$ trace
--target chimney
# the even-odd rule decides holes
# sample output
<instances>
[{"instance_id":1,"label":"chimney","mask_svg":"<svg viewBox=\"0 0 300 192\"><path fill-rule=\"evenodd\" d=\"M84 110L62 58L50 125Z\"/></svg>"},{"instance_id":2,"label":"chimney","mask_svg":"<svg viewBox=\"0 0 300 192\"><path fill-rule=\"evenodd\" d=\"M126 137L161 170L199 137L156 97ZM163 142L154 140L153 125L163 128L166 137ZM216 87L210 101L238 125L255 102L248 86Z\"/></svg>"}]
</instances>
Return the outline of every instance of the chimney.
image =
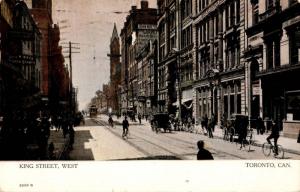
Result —
<instances>
[{"instance_id":1,"label":"chimney","mask_svg":"<svg viewBox=\"0 0 300 192\"><path fill-rule=\"evenodd\" d=\"M143 9L143 10L148 8L148 1L146 0L141 0L141 9Z\"/></svg>"},{"instance_id":2,"label":"chimney","mask_svg":"<svg viewBox=\"0 0 300 192\"><path fill-rule=\"evenodd\" d=\"M137 8L137 6L132 6L131 8L132 10L136 10Z\"/></svg>"}]
</instances>

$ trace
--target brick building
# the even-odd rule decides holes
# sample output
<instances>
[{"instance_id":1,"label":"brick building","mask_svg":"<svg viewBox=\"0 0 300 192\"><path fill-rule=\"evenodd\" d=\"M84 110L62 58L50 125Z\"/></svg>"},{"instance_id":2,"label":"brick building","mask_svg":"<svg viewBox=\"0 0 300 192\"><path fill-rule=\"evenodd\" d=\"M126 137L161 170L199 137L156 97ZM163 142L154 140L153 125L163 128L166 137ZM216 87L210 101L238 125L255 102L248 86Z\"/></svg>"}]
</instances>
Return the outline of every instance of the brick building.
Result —
<instances>
[{"instance_id":1,"label":"brick building","mask_svg":"<svg viewBox=\"0 0 300 192\"><path fill-rule=\"evenodd\" d=\"M137 112L138 98L138 65L136 61L136 56L144 46L148 43L148 39L155 38L155 33L151 27L147 28L149 26L155 26L157 22L157 9L151 8L148 7L148 2L143 0L141 2L141 8L138 10L136 6L132 6L130 13L127 17L123 27L120 34L121 38L121 67L122 65L121 74L121 82L122 88L121 90L122 112L127 112L129 109L135 113Z\"/></svg>"},{"instance_id":2,"label":"brick building","mask_svg":"<svg viewBox=\"0 0 300 192\"><path fill-rule=\"evenodd\" d=\"M149 115L155 113L157 110L157 41L155 40L153 41L149 41L144 47L138 54L136 58L136 61L138 65L138 100L137 113L142 115Z\"/></svg>"},{"instance_id":3,"label":"brick building","mask_svg":"<svg viewBox=\"0 0 300 192\"><path fill-rule=\"evenodd\" d=\"M7 62L9 54L8 51L8 42L7 35L13 26L13 9L15 4L15 0L4 0L0 2L0 112L2 116L2 114L4 110L6 102L5 93L5 75L6 71L10 71L9 66Z\"/></svg>"},{"instance_id":4,"label":"brick building","mask_svg":"<svg viewBox=\"0 0 300 192\"><path fill-rule=\"evenodd\" d=\"M49 86L49 103L50 109L53 114L57 114L64 110L66 106L65 103L67 103L70 97L70 92L71 94L69 83L70 85L69 78L69 73L67 68L65 67L64 62L64 57L62 53L62 48L59 44L60 38L60 31L59 26L55 24L50 29L50 33L49 33L51 41L50 48L51 55L49 58L49 63L52 65L49 65L49 82L51 82L51 86Z\"/></svg>"},{"instance_id":5,"label":"brick building","mask_svg":"<svg viewBox=\"0 0 300 192\"><path fill-rule=\"evenodd\" d=\"M51 55L50 48L51 41L50 36L52 25L53 24L52 17L52 0L27 0L26 2L35 21L37 23L38 27L42 34L41 51L41 65L42 69L41 82L42 80L41 90L44 100L49 100L49 88L50 84L49 79L49 68L50 64L49 60Z\"/></svg>"}]
</instances>

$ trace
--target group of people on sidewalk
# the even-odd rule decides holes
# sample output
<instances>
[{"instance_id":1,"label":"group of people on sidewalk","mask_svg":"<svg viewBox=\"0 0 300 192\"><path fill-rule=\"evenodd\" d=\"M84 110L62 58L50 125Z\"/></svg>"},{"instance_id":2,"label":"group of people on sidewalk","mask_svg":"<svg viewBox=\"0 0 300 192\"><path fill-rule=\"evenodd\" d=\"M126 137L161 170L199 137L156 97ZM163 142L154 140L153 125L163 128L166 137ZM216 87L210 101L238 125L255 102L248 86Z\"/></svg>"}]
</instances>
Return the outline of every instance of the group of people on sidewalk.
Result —
<instances>
[{"instance_id":1,"label":"group of people on sidewalk","mask_svg":"<svg viewBox=\"0 0 300 192\"><path fill-rule=\"evenodd\" d=\"M203 132L207 131L206 132L209 138L213 138L213 133L215 130L216 123L216 119L215 115L212 115L211 119L208 119L207 115L205 114L202 118L201 122L201 126L203 130Z\"/></svg>"}]
</instances>

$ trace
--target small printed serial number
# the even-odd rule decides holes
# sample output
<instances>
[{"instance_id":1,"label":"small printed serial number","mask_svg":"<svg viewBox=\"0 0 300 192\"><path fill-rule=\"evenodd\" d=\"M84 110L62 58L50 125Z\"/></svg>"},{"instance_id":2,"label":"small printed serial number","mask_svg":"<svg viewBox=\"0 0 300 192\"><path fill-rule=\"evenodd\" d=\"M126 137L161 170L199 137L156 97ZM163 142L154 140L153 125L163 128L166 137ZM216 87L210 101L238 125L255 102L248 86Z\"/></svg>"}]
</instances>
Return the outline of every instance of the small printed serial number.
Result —
<instances>
[{"instance_id":1,"label":"small printed serial number","mask_svg":"<svg viewBox=\"0 0 300 192\"><path fill-rule=\"evenodd\" d=\"M33 184L19 184L19 187L33 187Z\"/></svg>"}]
</instances>

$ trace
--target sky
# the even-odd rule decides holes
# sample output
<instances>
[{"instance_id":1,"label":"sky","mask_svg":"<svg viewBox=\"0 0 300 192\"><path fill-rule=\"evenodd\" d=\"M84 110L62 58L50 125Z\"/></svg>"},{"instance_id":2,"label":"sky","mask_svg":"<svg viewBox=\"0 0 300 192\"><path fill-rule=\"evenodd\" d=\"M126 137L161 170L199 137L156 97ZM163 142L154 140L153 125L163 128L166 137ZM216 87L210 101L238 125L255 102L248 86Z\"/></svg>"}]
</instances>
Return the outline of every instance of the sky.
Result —
<instances>
[{"instance_id":1,"label":"sky","mask_svg":"<svg viewBox=\"0 0 300 192\"><path fill-rule=\"evenodd\" d=\"M140 0L53 0L53 22L60 26L61 34L61 39L60 43L63 47L67 47L69 41L80 44L74 44L73 47L80 47L80 49L73 49L74 52L80 52L72 54L73 82L74 87L78 88L78 94L79 110L84 109L90 101L92 97L94 97L97 90L102 90L102 84L109 82L110 70L108 53L109 53L110 38L112 34L114 23L116 23L117 29L119 34L130 9L132 5L136 5L140 7ZM156 0L148 0L149 4L149 7L156 7ZM69 60L66 58L64 63L69 64ZM63 51L67 52L68 48L64 48ZM64 56L68 56L66 52Z\"/></svg>"}]
</instances>

